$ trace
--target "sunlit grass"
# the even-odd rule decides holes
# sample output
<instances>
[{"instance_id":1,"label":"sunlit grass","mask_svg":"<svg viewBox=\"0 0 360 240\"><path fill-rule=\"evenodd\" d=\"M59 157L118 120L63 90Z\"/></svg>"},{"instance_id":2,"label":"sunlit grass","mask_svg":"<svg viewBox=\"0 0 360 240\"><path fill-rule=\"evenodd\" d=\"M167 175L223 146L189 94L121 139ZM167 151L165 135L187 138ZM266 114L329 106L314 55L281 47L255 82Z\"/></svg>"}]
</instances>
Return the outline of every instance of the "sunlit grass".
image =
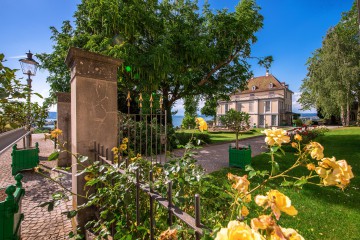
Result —
<instances>
[{"instance_id":1,"label":"sunlit grass","mask_svg":"<svg viewBox=\"0 0 360 240\"><path fill-rule=\"evenodd\" d=\"M346 159L351 166L355 176L351 181L350 185L343 191L336 187L320 187L312 185L305 185L302 190L280 187L279 185L281 181L272 183L269 187L277 189L287 195L299 212L297 216L293 217L287 216L283 214L279 222L280 225L287 228L291 227L297 230L306 239L329 239L333 240L348 239L359 239L360 235L360 176L360 127L353 127L351 128L340 128L329 132L324 136L317 139L325 148L325 157L330 157L335 156L337 160ZM229 172L240 175L247 174L243 170L235 168L226 168L211 174L219 185L229 185L226 175ZM265 155L260 155L252 158L252 166L256 169L264 169L268 166L269 156ZM286 156L277 159L282 169L286 169L292 164L296 157L293 153L287 153ZM295 174L308 173L305 167L292 173ZM263 180L261 179L251 179L252 187ZM266 192L269 188L257 192L262 194Z\"/></svg>"},{"instance_id":2,"label":"sunlit grass","mask_svg":"<svg viewBox=\"0 0 360 240\"><path fill-rule=\"evenodd\" d=\"M205 131L203 132L209 134L211 142L212 143L225 143L229 142L234 141L236 140L236 136L234 132L220 132L222 131L216 132L207 132ZM261 132L265 128L256 128L244 133L243 132L240 136L239 134L239 139L245 139L251 137L263 135ZM191 129L189 130L178 130L177 132L195 133L199 133L201 132L197 129Z\"/></svg>"}]
</instances>

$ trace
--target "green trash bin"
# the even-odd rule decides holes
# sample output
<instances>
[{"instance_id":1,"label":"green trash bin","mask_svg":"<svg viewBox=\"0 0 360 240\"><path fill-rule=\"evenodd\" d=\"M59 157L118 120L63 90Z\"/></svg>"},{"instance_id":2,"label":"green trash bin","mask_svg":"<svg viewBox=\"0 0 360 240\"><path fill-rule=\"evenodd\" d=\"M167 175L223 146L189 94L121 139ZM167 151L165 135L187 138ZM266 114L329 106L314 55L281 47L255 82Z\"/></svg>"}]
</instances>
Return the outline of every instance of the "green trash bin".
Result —
<instances>
[{"instance_id":1,"label":"green trash bin","mask_svg":"<svg viewBox=\"0 0 360 240\"><path fill-rule=\"evenodd\" d=\"M4 189L0 189L0 240L17 240L21 239L20 233L21 231L20 227L23 220L24 216L21 212L21 205L22 199L25 193L25 191L22 185L21 181L23 177L20 173L15 176L16 185L11 185Z\"/></svg>"},{"instance_id":2,"label":"green trash bin","mask_svg":"<svg viewBox=\"0 0 360 240\"><path fill-rule=\"evenodd\" d=\"M36 141L35 146L35 148L23 149L18 149L16 143L13 147L12 156L12 166L11 164L12 170L12 175L16 175L19 171L26 169L30 169L35 167L38 166L39 162L39 151L38 144Z\"/></svg>"},{"instance_id":3,"label":"green trash bin","mask_svg":"<svg viewBox=\"0 0 360 240\"><path fill-rule=\"evenodd\" d=\"M248 147L244 147L240 149L233 148L230 144L229 149L229 166L232 167L239 167L243 169L245 169L245 166L251 164L251 149L250 144Z\"/></svg>"}]
</instances>

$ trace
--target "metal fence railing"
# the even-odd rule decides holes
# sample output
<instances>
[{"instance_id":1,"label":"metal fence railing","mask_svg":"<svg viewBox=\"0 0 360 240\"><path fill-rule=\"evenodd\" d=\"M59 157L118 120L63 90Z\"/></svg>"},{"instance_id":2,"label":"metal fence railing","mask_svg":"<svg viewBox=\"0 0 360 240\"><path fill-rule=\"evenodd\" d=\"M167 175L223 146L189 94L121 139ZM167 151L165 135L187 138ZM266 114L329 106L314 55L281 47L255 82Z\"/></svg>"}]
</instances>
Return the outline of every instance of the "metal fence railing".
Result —
<instances>
[{"instance_id":1,"label":"metal fence railing","mask_svg":"<svg viewBox=\"0 0 360 240\"><path fill-rule=\"evenodd\" d=\"M200 195L195 193L195 205L194 203L195 218L183 211L172 203L172 182L168 181L167 192L166 198L152 188L153 176L152 171L149 172L150 178L150 183L146 184L139 180L139 169L136 170L136 179L134 183L136 187L136 220L137 226L140 226L140 196L139 192L141 191L149 196L150 204L150 210L149 208L150 216L150 238L151 240L155 239L154 233L155 227L155 222L154 201L156 201L162 206L167 209L168 213L168 222L169 226L173 226L173 216L189 226L195 233L195 239L199 240L203 234L205 229L208 229L200 222ZM99 161L103 164L113 164L113 155L108 149L104 149L104 147L94 141L94 153L95 159ZM117 171L121 174L125 174L125 170L118 168Z\"/></svg>"}]
</instances>

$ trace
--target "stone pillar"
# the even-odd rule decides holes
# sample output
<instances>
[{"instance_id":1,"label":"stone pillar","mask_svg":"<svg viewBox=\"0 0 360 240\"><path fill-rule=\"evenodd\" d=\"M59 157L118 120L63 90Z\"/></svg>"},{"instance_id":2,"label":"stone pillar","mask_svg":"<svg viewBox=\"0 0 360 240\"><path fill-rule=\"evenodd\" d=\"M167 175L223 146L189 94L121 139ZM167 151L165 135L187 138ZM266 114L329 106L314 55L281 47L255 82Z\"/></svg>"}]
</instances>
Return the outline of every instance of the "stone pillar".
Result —
<instances>
[{"instance_id":1,"label":"stone pillar","mask_svg":"<svg viewBox=\"0 0 360 240\"><path fill-rule=\"evenodd\" d=\"M94 140L104 146L104 149L113 147L117 145L117 134L118 128L117 109L117 68L121 65L122 60L117 59L75 48L70 48L65 62L71 70L71 149L72 153L77 153L81 155L88 156L91 160L94 156L92 151L94 144ZM72 161L72 191L76 194L85 195L84 184L85 184L84 175L77 174L81 169L80 165L76 165L76 160L73 156ZM88 220L93 216L93 211L89 210L80 211L77 216L78 226L83 227ZM76 209L78 205L84 204L85 200L79 196L73 196L73 207Z\"/></svg>"},{"instance_id":2,"label":"stone pillar","mask_svg":"<svg viewBox=\"0 0 360 240\"><path fill-rule=\"evenodd\" d=\"M71 94L69 93L57 93L57 128L61 129L64 133L58 137L59 143L64 144L65 142L64 148L70 151L71 151L71 127L70 123L71 117ZM58 159L58 163L57 163L59 167L67 167L71 166L71 155L67 152L62 152L59 157ZM57 146L62 150L61 146Z\"/></svg>"}]
</instances>

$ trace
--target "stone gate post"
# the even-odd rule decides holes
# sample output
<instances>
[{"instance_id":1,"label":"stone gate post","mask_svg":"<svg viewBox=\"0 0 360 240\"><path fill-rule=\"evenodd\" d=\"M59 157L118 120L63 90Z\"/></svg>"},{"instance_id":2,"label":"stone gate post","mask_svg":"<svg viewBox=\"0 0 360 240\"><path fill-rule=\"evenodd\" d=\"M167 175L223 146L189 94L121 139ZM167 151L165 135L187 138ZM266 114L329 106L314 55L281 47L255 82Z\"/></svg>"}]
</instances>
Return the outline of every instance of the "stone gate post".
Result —
<instances>
[{"instance_id":1,"label":"stone gate post","mask_svg":"<svg viewBox=\"0 0 360 240\"><path fill-rule=\"evenodd\" d=\"M117 133L118 129L117 112L117 68L121 65L122 60L117 59L75 48L70 48L65 61L67 65L71 70L71 149L72 153L76 153L93 158L93 151L94 141L110 149L117 145ZM85 195L84 186L85 182L84 175L79 175L80 166L76 164L76 160L73 156L72 163L72 191L76 194ZM77 218L78 224L81 228L94 213L85 210L78 213ZM76 209L78 205L84 204L85 200L79 196L74 195L73 198L73 207Z\"/></svg>"},{"instance_id":2,"label":"stone gate post","mask_svg":"<svg viewBox=\"0 0 360 240\"><path fill-rule=\"evenodd\" d=\"M66 143L65 146L66 149L71 150L71 127L70 123L71 117L71 94L69 93L59 93L61 92L57 93L57 128L61 129L64 133L58 137L59 141L62 143ZM67 167L71 166L71 156L70 154L66 152L61 152L60 155L58 159L58 166L61 167ZM61 146L57 147L61 148Z\"/></svg>"}]
</instances>

